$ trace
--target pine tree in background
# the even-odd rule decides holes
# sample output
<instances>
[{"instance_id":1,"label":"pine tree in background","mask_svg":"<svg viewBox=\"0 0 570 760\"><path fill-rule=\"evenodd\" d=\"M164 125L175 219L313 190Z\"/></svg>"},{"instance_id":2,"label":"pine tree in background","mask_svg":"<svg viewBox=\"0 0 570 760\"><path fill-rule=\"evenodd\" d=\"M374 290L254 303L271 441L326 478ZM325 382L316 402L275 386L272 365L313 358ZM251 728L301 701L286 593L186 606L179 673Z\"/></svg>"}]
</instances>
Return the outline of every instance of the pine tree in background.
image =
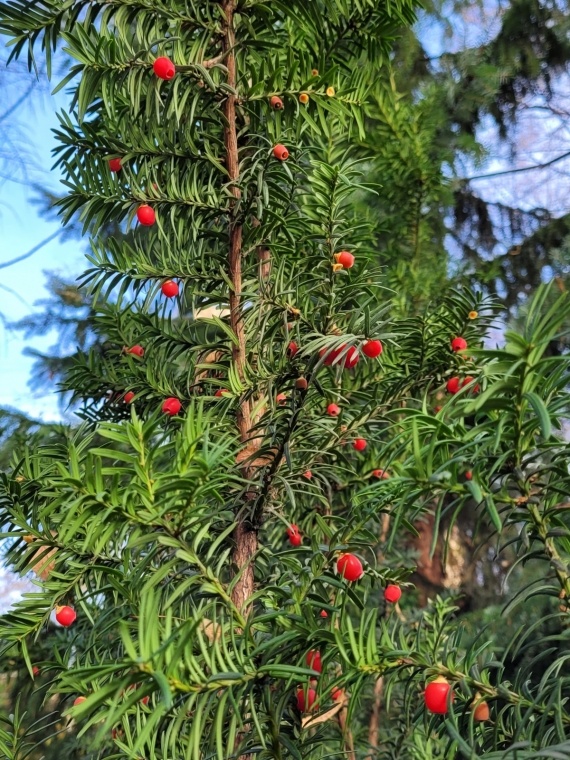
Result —
<instances>
[{"instance_id":1,"label":"pine tree in background","mask_svg":"<svg viewBox=\"0 0 570 760\"><path fill-rule=\"evenodd\" d=\"M569 756L565 654L567 608L558 601L570 592L566 511L559 501L568 486L568 447L552 434L567 416L566 359L543 357L570 311L564 295L548 310L544 288L528 315L525 335L511 335L505 351L478 350L494 310L475 294L454 292L418 315L395 320L385 282L374 258L374 233L351 208L356 195L366 192L351 143L365 140L365 103L397 29L412 20L413 6L352 0L212 2L107 0L102 3L43 1L0 3L0 28L12 41L17 55L64 44L77 62L62 86L71 85L72 109L61 117L59 158L69 193L60 205L65 221L80 213L86 227L139 223L131 239L92 239L88 284L107 351L85 356L70 375L69 386L83 401L84 426L57 440L28 448L0 485L0 519L14 568L37 573L39 585L0 620L0 636L10 657L22 656L46 701L74 721L63 728L55 721L54 757L181 758L373 756L392 758L514 757ZM432 513L436 527L446 522L450 547L456 520L469 507L523 561L543 560L547 579L539 589L525 584L515 602L545 593L554 632L548 632L551 662L536 679L543 651L514 667L528 647L529 631L514 632L508 647L493 634L480 639L454 621L454 601L438 599L425 611L418 610L409 576L414 562L406 547L415 519ZM10 760L20 760L34 740L34 725L21 728L21 712L0 726L0 748Z\"/></svg>"}]
</instances>

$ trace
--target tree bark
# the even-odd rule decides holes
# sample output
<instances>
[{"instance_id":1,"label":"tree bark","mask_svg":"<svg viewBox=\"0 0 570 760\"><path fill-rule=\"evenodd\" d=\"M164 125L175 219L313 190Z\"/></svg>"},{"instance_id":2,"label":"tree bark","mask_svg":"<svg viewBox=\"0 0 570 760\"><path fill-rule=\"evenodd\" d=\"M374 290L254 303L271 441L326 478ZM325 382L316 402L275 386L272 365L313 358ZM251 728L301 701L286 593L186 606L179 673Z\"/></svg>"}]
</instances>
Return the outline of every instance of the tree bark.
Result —
<instances>
[{"instance_id":1,"label":"tree bark","mask_svg":"<svg viewBox=\"0 0 570 760\"><path fill-rule=\"evenodd\" d=\"M226 162L233 197L231 209L229 239L228 272L232 285L229 296L230 326L238 341L232 347L232 358L239 377L243 379L246 362L246 337L242 317L242 250L243 224L239 217L239 203L242 195L239 186L239 157L236 118L236 93L228 93L225 105L226 125L224 131ZM233 589L232 598L237 607L247 615L248 611L248 602L254 591L254 559L258 544L256 530L249 524L247 512L243 509L237 516L237 524L234 534L235 545L233 559L239 577ZM223 28L223 52L227 69L227 84L235 91L237 85L234 19L236 0L225 0L222 7L225 17ZM250 400L241 398L237 412L237 422L240 438L244 446L259 448L259 441L250 441L252 423ZM244 476L249 479L252 474L252 467L245 462L242 469Z\"/></svg>"}]
</instances>

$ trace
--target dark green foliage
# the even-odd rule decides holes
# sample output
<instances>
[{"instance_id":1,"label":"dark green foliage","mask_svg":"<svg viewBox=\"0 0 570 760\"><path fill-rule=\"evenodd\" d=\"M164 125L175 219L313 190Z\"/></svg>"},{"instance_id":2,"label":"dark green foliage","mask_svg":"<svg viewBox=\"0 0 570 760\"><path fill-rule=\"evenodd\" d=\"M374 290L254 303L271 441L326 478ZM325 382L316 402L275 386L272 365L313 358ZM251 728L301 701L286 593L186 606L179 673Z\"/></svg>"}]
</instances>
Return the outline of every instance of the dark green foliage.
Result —
<instances>
[{"instance_id":1,"label":"dark green foliage","mask_svg":"<svg viewBox=\"0 0 570 760\"><path fill-rule=\"evenodd\" d=\"M57 720L76 720L52 751L104 758L321 758L351 753L382 758L568 758L567 612L569 535L563 494L568 491L568 448L560 433L568 416L568 357L549 354L570 314L570 300L542 288L529 309L523 333L509 332L504 350L481 347L497 311L481 294L442 287L434 304L435 277L419 258L420 245L437 243L436 207L443 196L430 144L438 125L397 112L393 94L371 97L395 30L412 20L412 5L359 0L226 3L116 0L101 2L0 3L0 25L20 54L64 43L77 63L69 72L73 109L61 116L59 159L69 194L58 204L65 220L78 214L93 233L84 287L102 345L76 359L64 385L82 405L84 425L24 449L0 482L0 518L11 567L38 575L37 587L0 619L0 635L10 667L31 669L39 645ZM541 648L532 639L540 625L512 630L508 640L459 622L456 602L447 596L419 609L410 580L417 520L432 515L450 550L459 516L474 512L484 541L493 535L497 553L507 557L518 589L506 612L536 597L545 607ZM402 174L378 201L401 225L400 249L416 281L396 305L375 254L375 234L354 201L375 191L363 178L367 121L374 115L403 138L378 165ZM445 719L425 713L421 690L437 674L453 682L456 702ZM129 225L142 201L154 206L158 224L115 239L105 236L109 225ZM354 585L337 573L338 557L347 550L360 556L366 572ZM151 72L155 53L171 55L179 68L172 82L158 81ZM57 604L73 604L79 619L69 630L56 630L49 618ZM295 692L308 686L317 676L315 712L301 716ZM22 739L0 735L8 760L21 760L33 728ZM492 721L475 726L470 707L478 692L490 702ZM382 589L391 581L405 589L401 610L385 603ZM381 338L385 348L379 361L365 359L361 345L368 338ZM159 284L171 276L182 285L183 298L166 302ZM459 394L442 400L444 383L454 374L466 380ZM166 396L180 398L183 411L170 419L160 411ZM355 267L339 270L334 255L345 249L356 254ZM290 546L284 531L294 522L304 535L300 547ZM467 354L452 354L449 341L457 334L468 338ZM371 714L381 709L380 740L369 735ZM291 149L287 163L271 157L277 141ZM310 650L322 652L323 674L310 668ZM540 562L540 583L518 569ZM284 111L272 111L267 101L275 93L285 100ZM121 154L122 172L111 174L106 159ZM143 358L123 352L135 343L145 346ZM324 412L332 400L342 408L338 419ZM344 368L354 349L361 352L356 368ZM369 444L361 454L350 445L359 436ZM421 219L418 203L432 207L428 221ZM127 389L137 394L129 407L123 400ZM339 703L331 695L335 686L345 693ZM373 476L378 467L389 471L388 479ZM310 90L307 108L297 99Z\"/></svg>"}]
</instances>

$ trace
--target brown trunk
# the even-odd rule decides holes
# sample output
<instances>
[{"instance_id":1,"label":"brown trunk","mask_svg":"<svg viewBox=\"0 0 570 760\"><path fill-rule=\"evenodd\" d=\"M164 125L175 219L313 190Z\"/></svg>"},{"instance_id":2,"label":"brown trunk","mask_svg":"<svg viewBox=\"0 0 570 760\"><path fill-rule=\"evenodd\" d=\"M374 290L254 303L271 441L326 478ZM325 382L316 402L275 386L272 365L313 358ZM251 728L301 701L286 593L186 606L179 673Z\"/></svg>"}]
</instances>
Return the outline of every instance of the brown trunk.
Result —
<instances>
[{"instance_id":1,"label":"brown trunk","mask_svg":"<svg viewBox=\"0 0 570 760\"><path fill-rule=\"evenodd\" d=\"M239 218L239 203L241 192L238 185L239 177L239 158L236 119L236 94L230 93L226 99L225 108L226 125L224 131L224 138L226 154L226 164L231 184L231 192L233 196L229 246L228 271L232 286L229 297L230 317L230 325L237 338L237 344L232 345L232 359L238 374L243 379L246 360L246 339L242 317L242 242L243 232L242 223ZM254 568L253 559L257 550L257 532L248 525L248 517L245 511L238 515L238 521L234 535L235 546L233 557L239 577L233 589L232 598L237 607L246 614L249 612L248 602L254 590ZM223 45L223 49L227 71L227 84L235 91L237 84L235 50L234 15L237 0L225 0L222 7L225 15ZM241 441L244 445L248 444L252 424L250 402L246 399L241 399L237 415L237 422ZM243 472L245 478L251 477L251 467L244 463ZM253 442L249 442L250 448Z\"/></svg>"},{"instance_id":2,"label":"brown trunk","mask_svg":"<svg viewBox=\"0 0 570 760\"><path fill-rule=\"evenodd\" d=\"M369 728L368 741L371 751L368 755L369 758L373 758L378 748L379 740L380 716L382 701L384 682L384 678L381 676L376 680L374 688L374 697L371 716L369 723Z\"/></svg>"},{"instance_id":3,"label":"brown trunk","mask_svg":"<svg viewBox=\"0 0 570 760\"><path fill-rule=\"evenodd\" d=\"M354 742L352 732L347 721L348 708L344 705L338 714L339 726L342 732L345 749L344 753L347 760L356 760L356 755L354 747Z\"/></svg>"},{"instance_id":4,"label":"brown trunk","mask_svg":"<svg viewBox=\"0 0 570 760\"><path fill-rule=\"evenodd\" d=\"M451 529L447 523L440 524L438 537L433 555L431 551L435 526L435 518L433 513L428 513L419 521L414 523L419 535L413 539L412 545L417 555L417 569L410 579L415 585L418 591L420 606L426 606L428 600L445 589L461 590L463 594L458 606L464 608L469 607L474 567L472 542L468 532L471 525L468 517L455 523ZM446 557L444 550L447 541Z\"/></svg>"}]
</instances>

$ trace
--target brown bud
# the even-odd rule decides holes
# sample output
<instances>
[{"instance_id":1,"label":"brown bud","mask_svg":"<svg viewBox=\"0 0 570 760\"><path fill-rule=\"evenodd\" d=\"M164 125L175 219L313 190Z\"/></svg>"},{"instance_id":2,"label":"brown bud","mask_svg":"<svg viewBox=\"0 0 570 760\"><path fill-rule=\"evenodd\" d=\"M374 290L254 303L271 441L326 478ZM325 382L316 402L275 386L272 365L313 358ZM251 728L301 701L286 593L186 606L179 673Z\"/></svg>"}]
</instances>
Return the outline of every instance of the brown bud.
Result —
<instances>
[{"instance_id":1,"label":"brown bud","mask_svg":"<svg viewBox=\"0 0 570 760\"><path fill-rule=\"evenodd\" d=\"M473 712L473 717L475 721L483 722L489 720L490 714L489 704L485 701L480 701L481 695L477 693L474 700L471 705Z\"/></svg>"},{"instance_id":2,"label":"brown bud","mask_svg":"<svg viewBox=\"0 0 570 760\"><path fill-rule=\"evenodd\" d=\"M304 391L307 390L308 384L306 378L302 377L298 377L295 383L295 385L296 389Z\"/></svg>"}]
</instances>

